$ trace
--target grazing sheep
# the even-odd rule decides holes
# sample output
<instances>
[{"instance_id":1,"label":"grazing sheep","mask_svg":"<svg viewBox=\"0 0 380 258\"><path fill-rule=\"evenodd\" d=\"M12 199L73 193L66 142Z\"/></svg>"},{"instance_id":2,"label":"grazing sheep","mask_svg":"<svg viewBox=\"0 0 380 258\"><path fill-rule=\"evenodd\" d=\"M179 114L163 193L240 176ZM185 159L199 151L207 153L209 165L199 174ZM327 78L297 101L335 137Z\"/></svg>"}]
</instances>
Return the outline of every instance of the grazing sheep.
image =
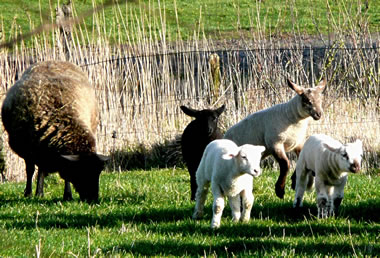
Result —
<instances>
[{"instance_id":1,"label":"grazing sheep","mask_svg":"<svg viewBox=\"0 0 380 258\"><path fill-rule=\"evenodd\" d=\"M96 153L96 147L95 136L98 123L98 109L94 91L87 78L80 68L68 62L52 61L36 63L25 71L20 80L15 83L8 91L2 107L2 118L3 124L9 136L9 145L17 154L25 160L27 177L27 182L24 195L30 197L32 190L32 179L36 164L38 168L36 196L43 196L43 185L44 177L50 173L58 172L65 182L64 200L73 199L69 181L74 185L80 196L81 200L97 201L99 193L99 177L107 157Z\"/></svg>"},{"instance_id":2,"label":"grazing sheep","mask_svg":"<svg viewBox=\"0 0 380 258\"><path fill-rule=\"evenodd\" d=\"M285 193L285 186L286 178L290 165L289 159L287 157L286 152L296 151L297 156L301 150L304 143L309 122L311 119L320 120L322 113L322 93L326 84L324 81L314 88L306 88L299 86L288 80L288 86L298 94L289 101L252 114L230 128L225 134L224 138L232 140L238 145L248 144L261 145L265 146L267 150L263 153L262 160L269 155L273 155L280 167L280 174L276 183L275 188L276 195L280 198L283 198Z\"/></svg>"},{"instance_id":3,"label":"grazing sheep","mask_svg":"<svg viewBox=\"0 0 380 258\"><path fill-rule=\"evenodd\" d=\"M306 141L298 159L296 167L296 184L295 188L296 192L293 207L297 208L302 207L303 196L306 189L310 190L314 183L314 177L317 196L318 218L325 218L337 213L343 198L344 192L344 187L347 181L347 172L351 172L355 173L359 172L363 150L361 141L357 140L353 143L343 144L336 140L326 135L313 135Z\"/></svg>"},{"instance_id":4,"label":"grazing sheep","mask_svg":"<svg viewBox=\"0 0 380 258\"><path fill-rule=\"evenodd\" d=\"M185 114L192 117L195 117L195 120L191 121L184 130L181 139L181 145L183 158L186 165L187 165L190 176L191 194L191 200L194 200L197 187L195 175L197 169L202 157L202 155L207 145L213 140L222 138L223 135L217 126L219 117L225 109L225 105L223 105L219 108L214 110L206 109L198 111L188 107L182 106L180 107Z\"/></svg>"},{"instance_id":5,"label":"grazing sheep","mask_svg":"<svg viewBox=\"0 0 380 258\"><path fill-rule=\"evenodd\" d=\"M197 219L201 218L203 214L204 204L206 199L209 186L211 181L212 194L214 199L213 204L213 216L211 224L212 229L220 227L220 222L224 206L224 197L228 196L234 222L235 221L249 221L254 198L252 193L253 181L253 177L257 177L261 174L260 163L261 154L265 150L265 146L256 146L248 144L238 147L234 142L224 139L221 139L212 141L205 149L202 159L196 174L196 180L198 187L196 194L196 203L193 218ZM241 212L241 202L243 204L242 215Z\"/></svg>"}]
</instances>

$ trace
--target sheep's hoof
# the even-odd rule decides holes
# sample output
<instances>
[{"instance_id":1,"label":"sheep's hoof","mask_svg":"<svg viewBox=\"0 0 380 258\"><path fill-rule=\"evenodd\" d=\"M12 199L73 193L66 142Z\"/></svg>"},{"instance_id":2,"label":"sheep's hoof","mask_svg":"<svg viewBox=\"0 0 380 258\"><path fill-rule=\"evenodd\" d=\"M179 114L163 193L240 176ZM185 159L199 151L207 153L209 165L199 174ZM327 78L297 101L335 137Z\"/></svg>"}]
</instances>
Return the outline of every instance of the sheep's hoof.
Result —
<instances>
[{"instance_id":1,"label":"sheep's hoof","mask_svg":"<svg viewBox=\"0 0 380 258\"><path fill-rule=\"evenodd\" d=\"M24 191L24 197L32 197L32 195L31 191L30 191L26 189Z\"/></svg>"},{"instance_id":2,"label":"sheep's hoof","mask_svg":"<svg viewBox=\"0 0 380 258\"><path fill-rule=\"evenodd\" d=\"M284 198L285 190L286 189L282 188L281 187L276 185L275 188L275 192L277 196L281 199L282 199Z\"/></svg>"}]
</instances>

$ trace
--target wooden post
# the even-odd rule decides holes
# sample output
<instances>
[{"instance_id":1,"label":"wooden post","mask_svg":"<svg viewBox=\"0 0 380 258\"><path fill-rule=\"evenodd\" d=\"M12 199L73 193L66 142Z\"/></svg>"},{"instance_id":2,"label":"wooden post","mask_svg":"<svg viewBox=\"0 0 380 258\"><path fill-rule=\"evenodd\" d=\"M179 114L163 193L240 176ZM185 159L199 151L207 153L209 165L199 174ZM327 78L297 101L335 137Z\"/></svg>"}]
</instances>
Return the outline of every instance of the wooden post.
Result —
<instances>
[{"instance_id":1,"label":"wooden post","mask_svg":"<svg viewBox=\"0 0 380 258\"><path fill-rule=\"evenodd\" d=\"M63 48L63 52L64 52L66 56L66 60L69 60L70 54L70 49L71 45L72 37L71 25L69 24L67 25L63 25L59 26L59 32L58 39L60 43L60 44ZM57 6L56 11L56 22L58 25L61 24L72 18L72 9L71 0L70 0L65 4L60 5L62 6Z\"/></svg>"},{"instance_id":2,"label":"wooden post","mask_svg":"<svg viewBox=\"0 0 380 258\"><path fill-rule=\"evenodd\" d=\"M210 90L209 102L214 102L218 99L219 95L221 81L220 68L220 59L218 55L219 54L213 53L215 54L210 55L209 61L211 74L212 80L212 84Z\"/></svg>"}]
</instances>

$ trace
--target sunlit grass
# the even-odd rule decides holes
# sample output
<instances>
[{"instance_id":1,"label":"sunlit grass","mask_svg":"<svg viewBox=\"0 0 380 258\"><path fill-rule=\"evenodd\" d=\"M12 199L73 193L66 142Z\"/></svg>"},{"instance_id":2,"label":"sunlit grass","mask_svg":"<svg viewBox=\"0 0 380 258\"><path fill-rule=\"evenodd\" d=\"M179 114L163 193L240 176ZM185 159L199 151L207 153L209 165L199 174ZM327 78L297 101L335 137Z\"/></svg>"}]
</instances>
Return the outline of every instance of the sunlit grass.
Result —
<instances>
[{"instance_id":1,"label":"sunlit grass","mask_svg":"<svg viewBox=\"0 0 380 258\"><path fill-rule=\"evenodd\" d=\"M374 255L380 252L379 237L379 188L380 178L363 175L350 175L339 217L320 220L316 219L316 209L314 193L306 193L305 208L300 214L294 214L291 207L294 193L288 185L285 200L278 199L274 193L273 186L279 172L265 171L262 176L254 179L254 193L255 199L251 222L244 224L231 222L230 208L226 207L222 219L221 229L215 231L210 228L212 198L210 193L206 204L205 217L197 222L191 219L194 204L189 199L189 184L187 171L183 170L163 169L165 170L133 171L118 173L103 173L101 177L100 203L91 205L79 202L79 196L75 193L73 202L62 202L63 182L56 176L48 177L45 197L27 199L22 196L24 183L6 183L0 185L0 256L33 256L39 252L43 256L66 256L71 254L83 256L98 255L173 255L177 256L234 255L280 256L285 255L318 256L331 255L331 256Z\"/></svg>"}]
</instances>

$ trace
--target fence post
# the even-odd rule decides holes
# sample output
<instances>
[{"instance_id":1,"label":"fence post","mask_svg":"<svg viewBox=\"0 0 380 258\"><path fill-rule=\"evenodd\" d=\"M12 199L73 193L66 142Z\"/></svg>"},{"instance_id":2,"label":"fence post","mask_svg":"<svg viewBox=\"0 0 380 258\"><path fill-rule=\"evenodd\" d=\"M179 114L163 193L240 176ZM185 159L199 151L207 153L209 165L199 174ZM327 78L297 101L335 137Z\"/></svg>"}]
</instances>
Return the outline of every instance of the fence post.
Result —
<instances>
[{"instance_id":1,"label":"fence post","mask_svg":"<svg viewBox=\"0 0 380 258\"><path fill-rule=\"evenodd\" d=\"M60 44L63 48L63 52L64 52L66 56L66 60L69 60L70 56L70 49L72 38L72 36L71 25L69 24L64 25L64 21L65 22L73 17L72 13L72 9L71 0L69 0L65 5L64 2L61 6L57 6L56 11L56 23L61 26L59 26L59 31L58 40Z\"/></svg>"},{"instance_id":2,"label":"fence post","mask_svg":"<svg viewBox=\"0 0 380 258\"><path fill-rule=\"evenodd\" d=\"M220 59L218 55L219 54L214 53L210 55L209 61L211 74L212 80L212 84L210 88L210 95L208 99L210 104L218 99L221 81L220 68Z\"/></svg>"}]
</instances>

